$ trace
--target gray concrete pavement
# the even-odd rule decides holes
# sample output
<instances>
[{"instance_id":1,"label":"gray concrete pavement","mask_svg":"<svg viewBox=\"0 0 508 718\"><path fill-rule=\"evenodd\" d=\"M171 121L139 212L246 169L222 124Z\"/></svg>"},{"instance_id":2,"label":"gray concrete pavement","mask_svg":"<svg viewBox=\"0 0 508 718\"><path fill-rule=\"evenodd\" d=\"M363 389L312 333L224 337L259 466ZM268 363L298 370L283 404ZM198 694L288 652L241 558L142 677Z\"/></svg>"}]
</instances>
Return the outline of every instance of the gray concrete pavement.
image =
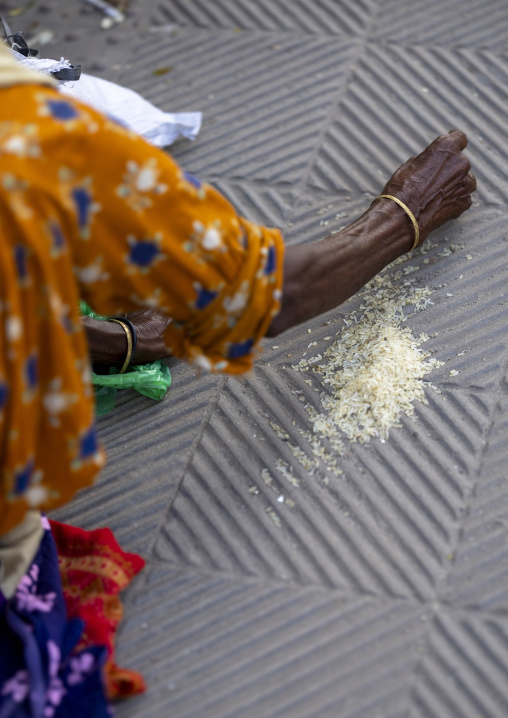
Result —
<instances>
[{"instance_id":1,"label":"gray concrete pavement","mask_svg":"<svg viewBox=\"0 0 508 718\"><path fill-rule=\"evenodd\" d=\"M452 126L466 130L479 189L470 213L436 233L425 253L417 250L406 264L417 287L430 287L433 304L407 321L414 335L432 335L425 345L439 362L414 419L404 417L385 443L349 444L338 460L339 475L322 462L313 474L302 455L312 461L308 405L320 411L318 378L293 371L303 355L324 349L349 314L361 311L358 296L339 310L266 344L255 370L245 379L198 376L187 365L172 361L173 386L162 404L125 392L115 413L99 422L110 460L98 482L55 516L90 529L107 523L125 549L142 553L148 566L125 594L125 618L118 637L118 662L145 673L148 694L118 706L118 718L504 718L508 713L508 421L507 206L508 9L504 0L219 0L131 0L127 22L107 32L99 30L100 16L77 0L38 2L12 23L33 32L52 28L55 37L43 54L82 63L85 70L124 83L167 111L203 110L204 124L198 140L178 144L170 151L185 168L218 186L247 218L281 228L290 244L310 241L335 230L365 209L398 164ZM397 278L388 274L402 296L406 277ZM23 2L2 2L3 9L22 8Z\"/></svg>"}]
</instances>

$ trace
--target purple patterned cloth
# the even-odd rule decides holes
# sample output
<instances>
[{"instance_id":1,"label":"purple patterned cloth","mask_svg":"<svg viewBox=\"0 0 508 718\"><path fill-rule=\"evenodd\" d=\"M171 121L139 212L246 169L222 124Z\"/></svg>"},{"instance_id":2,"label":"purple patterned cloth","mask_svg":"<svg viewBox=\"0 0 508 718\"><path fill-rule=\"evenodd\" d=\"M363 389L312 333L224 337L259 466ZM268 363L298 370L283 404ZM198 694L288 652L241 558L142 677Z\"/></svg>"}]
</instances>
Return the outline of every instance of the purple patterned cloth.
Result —
<instances>
[{"instance_id":1,"label":"purple patterned cloth","mask_svg":"<svg viewBox=\"0 0 508 718\"><path fill-rule=\"evenodd\" d=\"M102 676L102 667L107 657L105 647L95 647L79 652L73 651L83 632L84 623L80 620L67 620L66 607L62 591L56 548L47 520L43 518L44 534L38 551L28 571L19 584L13 597L7 601L0 591L0 718L111 718L112 712L106 700Z\"/></svg>"}]
</instances>

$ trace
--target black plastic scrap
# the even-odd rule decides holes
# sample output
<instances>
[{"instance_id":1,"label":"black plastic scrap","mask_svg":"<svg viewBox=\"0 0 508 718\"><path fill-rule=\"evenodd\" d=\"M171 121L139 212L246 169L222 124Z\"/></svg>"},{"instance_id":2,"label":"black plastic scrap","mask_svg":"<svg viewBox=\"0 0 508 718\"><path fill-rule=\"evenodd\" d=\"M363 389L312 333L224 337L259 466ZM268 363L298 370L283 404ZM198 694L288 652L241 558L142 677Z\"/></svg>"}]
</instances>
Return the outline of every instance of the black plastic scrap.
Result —
<instances>
[{"instance_id":1,"label":"black plastic scrap","mask_svg":"<svg viewBox=\"0 0 508 718\"><path fill-rule=\"evenodd\" d=\"M12 50L20 54L25 57L37 57L39 53L37 49L29 47L21 31L14 33L13 34L6 20L2 17L0 17L5 36L5 42L10 44ZM81 65L71 65L57 71L51 72L51 76L60 81L78 81L81 75Z\"/></svg>"}]
</instances>

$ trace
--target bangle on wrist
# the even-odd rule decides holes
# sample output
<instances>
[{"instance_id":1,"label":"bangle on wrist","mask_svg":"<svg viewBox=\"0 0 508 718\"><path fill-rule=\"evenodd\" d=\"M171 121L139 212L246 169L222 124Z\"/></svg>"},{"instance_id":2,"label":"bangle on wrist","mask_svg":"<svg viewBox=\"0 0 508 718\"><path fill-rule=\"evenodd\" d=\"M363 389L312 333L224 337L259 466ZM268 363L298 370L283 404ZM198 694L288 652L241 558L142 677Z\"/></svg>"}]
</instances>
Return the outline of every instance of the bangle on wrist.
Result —
<instances>
[{"instance_id":1,"label":"bangle on wrist","mask_svg":"<svg viewBox=\"0 0 508 718\"><path fill-rule=\"evenodd\" d=\"M118 323L123 329L126 335L127 343L127 353L123 364L119 373L121 374L125 373L131 362L135 352L137 344L137 334L134 326L130 320L124 317L109 317L107 321Z\"/></svg>"},{"instance_id":2,"label":"bangle on wrist","mask_svg":"<svg viewBox=\"0 0 508 718\"><path fill-rule=\"evenodd\" d=\"M413 245L409 251L413 251L418 245L419 241L419 229L418 224L414 215L410 209L400 200L395 196L383 194L374 199L387 198L393 200L397 204L405 211L410 220L413 225L415 234Z\"/></svg>"}]
</instances>

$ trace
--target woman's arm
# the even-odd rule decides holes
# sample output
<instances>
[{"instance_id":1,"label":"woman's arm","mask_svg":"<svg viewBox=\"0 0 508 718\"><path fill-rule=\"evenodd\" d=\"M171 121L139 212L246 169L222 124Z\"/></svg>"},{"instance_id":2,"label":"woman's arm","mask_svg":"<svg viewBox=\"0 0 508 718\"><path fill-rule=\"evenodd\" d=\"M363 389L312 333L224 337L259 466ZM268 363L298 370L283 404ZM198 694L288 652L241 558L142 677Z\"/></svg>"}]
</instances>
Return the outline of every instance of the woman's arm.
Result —
<instances>
[{"instance_id":1,"label":"woman's arm","mask_svg":"<svg viewBox=\"0 0 508 718\"><path fill-rule=\"evenodd\" d=\"M90 355L92 362L108 365L123 364L127 350L127 341L124 329L117 323L94 319L90 317L83 317L82 322L86 332ZM152 362L168 356L168 351L163 342L163 333L170 321L166 316L149 309L143 309L126 315L135 328L137 337L137 345L131 363L141 363Z\"/></svg>"},{"instance_id":2,"label":"woman's arm","mask_svg":"<svg viewBox=\"0 0 508 718\"><path fill-rule=\"evenodd\" d=\"M378 198L360 218L336 234L317 242L287 248L284 265L284 278L281 310L271 323L267 336L273 336L337 306L354 294L389 263L411 249L415 236L415 230L406 212L392 200ZM463 132L455 130L438 138L421 154L410 159L396 171L380 193L396 196L412 211L418 224L421 244L429 233L449 220L459 216L472 205L470 195L476 188L476 180L470 173L470 163L461 152L467 145L467 139Z\"/></svg>"}]
</instances>

